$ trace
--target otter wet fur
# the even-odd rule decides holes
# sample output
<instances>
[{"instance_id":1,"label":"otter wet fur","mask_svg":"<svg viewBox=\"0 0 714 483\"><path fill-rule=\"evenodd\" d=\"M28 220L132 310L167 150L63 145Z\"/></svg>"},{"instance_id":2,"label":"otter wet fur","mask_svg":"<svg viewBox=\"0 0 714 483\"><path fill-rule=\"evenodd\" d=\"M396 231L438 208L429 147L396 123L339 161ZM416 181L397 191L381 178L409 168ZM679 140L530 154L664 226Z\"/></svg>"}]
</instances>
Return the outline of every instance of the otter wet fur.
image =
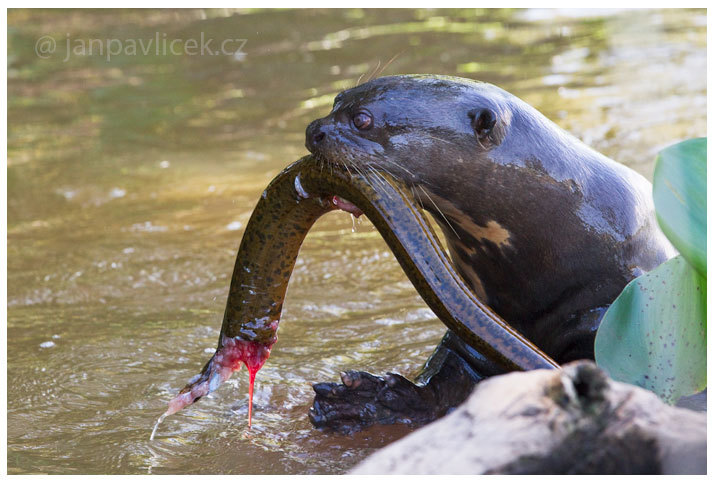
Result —
<instances>
[{"instance_id":1,"label":"otter wet fur","mask_svg":"<svg viewBox=\"0 0 714 483\"><path fill-rule=\"evenodd\" d=\"M628 282L677 254L657 226L650 183L639 174L591 149L521 100L496 86L471 80L445 76L415 75L381 77L338 94L330 114L311 123L306 130L306 147L318 159L356 170L382 170L405 182L423 208L432 214L444 233L453 263L473 292L507 322L559 363L594 357L594 337L603 314ZM448 331L414 383L395 373L380 377L356 370L342 373L342 383L315 384L316 395L308 416L315 426L349 433L374 424L404 423L423 424L443 415L465 399L479 380L505 371Z\"/></svg>"}]
</instances>

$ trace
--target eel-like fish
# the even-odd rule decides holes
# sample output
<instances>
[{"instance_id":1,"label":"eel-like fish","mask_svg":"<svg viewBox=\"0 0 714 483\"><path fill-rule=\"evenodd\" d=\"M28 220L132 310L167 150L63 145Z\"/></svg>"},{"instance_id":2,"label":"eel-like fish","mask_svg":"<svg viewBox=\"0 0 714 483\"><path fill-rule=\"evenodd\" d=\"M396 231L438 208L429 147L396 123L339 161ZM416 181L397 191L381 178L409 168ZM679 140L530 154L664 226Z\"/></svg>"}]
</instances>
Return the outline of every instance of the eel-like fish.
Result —
<instances>
[{"instance_id":1,"label":"eel-like fish","mask_svg":"<svg viewBox=\"0 0 714 483\"><path fill-rule=\"evenodd\" d=\"M268 186L261 196L245 230L237 256L216 352L197 375L170 401L168 409L160 418L156 426L165 418L213 391L244 363L249 371L249 427L252 414L252 397L255 375L266 361L277 338L277 330L287 286L300 248L307 233L319 217L335 209L342 209L358 216L364 213L381 234L418 292L443 323L470 345L506 369L523 370L559 367L552 359L512 328L488 307L478 300L458 274L426 218L404 184L385 173L374 171L355 173L307 156L286 167Z\"/></svg>"}]
</instances>

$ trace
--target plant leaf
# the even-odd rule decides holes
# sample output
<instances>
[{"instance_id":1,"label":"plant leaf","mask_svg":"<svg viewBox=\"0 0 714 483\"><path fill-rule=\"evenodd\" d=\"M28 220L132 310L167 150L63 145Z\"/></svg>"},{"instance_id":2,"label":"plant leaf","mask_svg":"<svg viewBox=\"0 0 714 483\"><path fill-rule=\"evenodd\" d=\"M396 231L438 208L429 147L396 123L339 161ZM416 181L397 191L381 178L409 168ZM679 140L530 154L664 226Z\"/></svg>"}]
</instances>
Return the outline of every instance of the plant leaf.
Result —
<instances>
[{"instance_id":1,"label":"plant leaf","mask_svg":"<svg viewBox=\"0 0 714 483\"><path fill-rule=\"evenodd\" d=\"M598 365L606 369L612 378L637 385L653 391L668 403L673 404L682 396L698 392L706 387L706 280L680 255L660 265L654 270L631 281L609 308L602 321L595 340L595 357Z\"/></svg>"},{"instance_id":2,"label":"plant leaf","mask_svg":"<svg viewBox=\"0 0 714 483\"><path fill-rule=\"evenodd\" d=\"M684 257L702 276L706 277L706 189L706 160L707 138L697 138L678 143L661 151L657 157L653 181L653 196L659 224L663 232Z\"/></svg>"}]
</instances>

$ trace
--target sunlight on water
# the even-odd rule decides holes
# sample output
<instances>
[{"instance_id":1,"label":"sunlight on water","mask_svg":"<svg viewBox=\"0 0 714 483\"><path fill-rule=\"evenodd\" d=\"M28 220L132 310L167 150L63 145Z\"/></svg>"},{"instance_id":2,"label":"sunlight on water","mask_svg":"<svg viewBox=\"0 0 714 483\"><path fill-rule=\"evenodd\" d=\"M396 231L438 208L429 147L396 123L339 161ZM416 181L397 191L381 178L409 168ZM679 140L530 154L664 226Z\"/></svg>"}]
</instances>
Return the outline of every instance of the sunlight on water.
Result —
<instances>
[{"instance_id":1,"label":"sunlight on water","mask_svg":"<svg viewBox=\"0 0 714 483\"><path fill-rule=\"evenodd\" d=\"M414 376L445 330L424 305L371 224L333 213L322 218L307 237L291 281L277 343L255 383L253 427L247 431L247 375L239 372L214 393L164 422L151 442L151 427L172 396L199 370L215 349L236 250L252 209L268 182L286 165L305 154L304 131L309 122L328 113L335 93L376 75L426 73L461 75L494 83L518 95L596 149L650 177L655 152L684 138L706 134L706 11L598 11L404 10L274 11L218 9L163 11L9 10L8 15L8 472L13 473L342 473L376 449L408 433L407 427L375 428L350 437L316 432L306 420L314 381L336 381L343 370L395 371ZM246 38L245 48L230 55L103 55L76 55L76 41L107 38L108 32L118 39L199 39L202 33L216 40ZM56 52L43 59L36 52L39 38L49 35L56 39Z\"/></svg>"}]
</instances>

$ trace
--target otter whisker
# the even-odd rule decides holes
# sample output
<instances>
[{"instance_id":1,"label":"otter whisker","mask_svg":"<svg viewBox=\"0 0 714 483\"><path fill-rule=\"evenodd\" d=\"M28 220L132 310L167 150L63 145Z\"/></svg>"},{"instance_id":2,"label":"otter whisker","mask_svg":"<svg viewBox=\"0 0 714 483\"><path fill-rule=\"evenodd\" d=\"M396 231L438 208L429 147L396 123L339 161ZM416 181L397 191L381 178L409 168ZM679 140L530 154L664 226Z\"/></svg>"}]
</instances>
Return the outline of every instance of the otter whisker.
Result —
<instances>
[{"instance_id":1,"label":"otter whisker","mask_svg":"<svg viewBox=\"0 0 714 483\"><path fill-rule=\"evenodd\" d=\"M387 68L393 62L402 54L406 51L402 49L402 51L394 55L382 68L377 75L381 75Z\"/></svg>"},{"instance_id":2,"label":"otter whisker","mask_svg":"<svg viewBox=\"0 0 714 483\"><path fill-rule=\"evenodd\" d=\"M385 157L384 157L380 159L380 160L401 169L412 177L415 177L414 173L405 167Z\"/></svg>"},{"instance_id":3,"label":"otter whisker","mask_svg":"<svg viewBox=\"0 0 714 483\"><path fill-rule=\"evenodd\" d=\"M370 75L368 79L368 81L371 81L373 79L377 72L381 64L381 60L378 59L378 61L377 65Z\"/></svg>"},{"instance_id":4,"label":"otter whisker","mask_svg":"<svg viewBox=\"0 0 714 483\"><path fill-rule=\"evenodd\" d=\"M449 140L442 138L430 135L426 135L426 137L439 141L453 145L455 145L455 143Z\"/></svg>"},{"instance_id":5,"label":"otter whisker","mask_svg":"<svg viewBox=\"0 0 714 483\"><path fill-rule=\"evenodd\" d=\"M352 165L358 175L362 178L368 183L370 183L370 184L374 182L373 178L369 175L367 171L370 168L363 166L361 166L355 163L352 164Z\"/></svg>"},{"instance_id":6,"label":"otter whisker","mask_svg":"<svg viewBox=\"0 0 714 483\"><path fill-rule=\"evenodd\" d=\"M377 177L377 180L381 183L388 185L389 183L386 179L381 171L374 166L370 164L366 164L364 168Z\"/></svg>"},{"instance_id":7,"label":"otter whisker","mask_svg":"<svg viewBox=\"0 0 714 483\"><path fill-rule=\"evenodd\" d=\"M389 184L380 172L371 166L367 166L366 168L371 176L367 177L367 176L364 177L372 183L378 184L383 187L389 186Z\"/></svg>"},{"instance_id":8,"label":"otter whisker","mask_svg":"<svg viewBox=\"0 0 714 483\"><path fill-rule=\"evenodd\" d=\"M451 224L443 213L439 208L437 205L429 195L427 191L422 187L424 186L419 185L419 187L424 193L431 202L434 207L444 220L446 223L454 233L459 240L461 239L459 235Z\"/></svg>"},{"instance_id":9,"label":"otter whisker","mask_svg":"<svg viewBox=\"0 0 714 483\"><path fill-rule=\"evenodd\" d=\"M350 165L351 163L348 164L346 161L342 160L341 159L341 163L346 172L352 177L353 175L351 170L350 169Z\"/></svg>"},{"instance_id":10,"label":"otter whisker","mask_svg":"<svg viewBox=\"0 0 714 483\"><path fill-rule=\"evenodd\" d=\"M389 185L389 183L382 172L381 172L375 168L371 167L372 172L377 176L378 181L380 181L384 186Z\"/></svg>"},{"instance_id":11,"label":"otter whisker","mask_svg":"<svg viewBox=\"0 0 714 483\"><path fill-rule=\"evenodd\" d=\"M416 191L414 186L410 186L409 188L411 192L414 199L417 200L418 204L420 205L423 210L424 206L424 205L421 198L417 192Z\"/></svg>"},{"instance_id":12,"label":"otter whisker","mask_svg":"<svg viewBox=\"0 0 714 483\"><path fill-rule=\"evenodd\" d=\"M381 171L370 165L366 165L365 167L369 172L373 176L369 178L370 182L379 183L390 198L393 196L392 189L396 189L399 193L403 194L401 187L393 185L389 182Z\"/></svg>"}]
</instances>

